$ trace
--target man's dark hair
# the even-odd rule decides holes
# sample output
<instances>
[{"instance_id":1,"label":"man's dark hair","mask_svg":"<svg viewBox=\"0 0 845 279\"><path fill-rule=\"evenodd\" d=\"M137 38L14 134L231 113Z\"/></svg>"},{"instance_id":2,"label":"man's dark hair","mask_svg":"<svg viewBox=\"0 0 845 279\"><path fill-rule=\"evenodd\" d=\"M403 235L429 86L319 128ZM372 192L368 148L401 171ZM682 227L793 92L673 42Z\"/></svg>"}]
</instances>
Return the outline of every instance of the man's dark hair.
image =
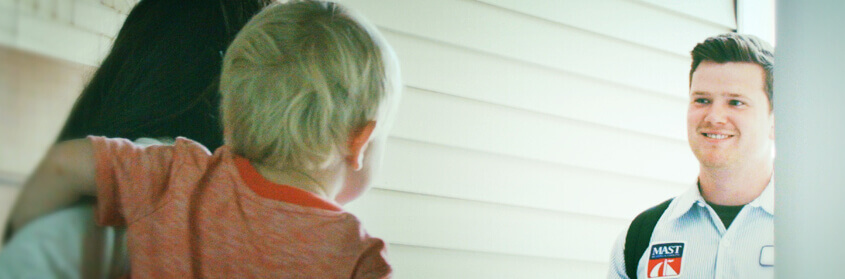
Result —
<instances>
[{"instance_id":1,"label":"man's dark hair","mask_svg":"<svg viewBox=\"0 0 845 279\"><path fill-rule=\"evenodd\" d=\"M58 138L59 141L95 135L133 139L140 137L163 138L188 137L201 143L212 151L222 144L222 132L218 114L219 101L218 84L223 52L249 19L273 0L141 0L130 12L115 39L111 50L78 98Z\"/></svg>"},{"instance_id":2,"label":"man's dark hair","mask_svg":"<svg viewBox=\"0 0 845 279\"><path fill-rule=\"evenodd\" d=\"M708 38L695 46L691 53L693 60L689 76L691 84L693 74L702 61L710 61L718 63L737 62L749 62L761 66L765 73L764 84L771 110L773 102L773 81L774 51L771 45L755 36L732 33L728 33Z\"/></svg>"}]
</instances>

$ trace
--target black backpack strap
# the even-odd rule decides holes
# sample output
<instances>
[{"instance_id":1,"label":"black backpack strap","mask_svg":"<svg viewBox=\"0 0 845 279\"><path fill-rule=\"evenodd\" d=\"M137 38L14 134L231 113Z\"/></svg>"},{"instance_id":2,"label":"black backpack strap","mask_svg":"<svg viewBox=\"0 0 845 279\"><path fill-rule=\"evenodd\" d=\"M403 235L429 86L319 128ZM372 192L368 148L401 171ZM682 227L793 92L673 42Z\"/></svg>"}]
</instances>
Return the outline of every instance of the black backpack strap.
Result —
<instances>
[{"instance_id":1,"label":"black backpack strap","mask_svg":"<svg viewBox=\"0 0 845 279\"><path fill-rule=\"evenodd\" d=\"M666 210L673 199L669 199L660 204L649 209L641 213L633 219L627 231L624 249L624 261L626 269L626 273L630 279L636 279L639 260L648 247L650 242L653 231L658 221Z\"/></svg>"}]
</instances>

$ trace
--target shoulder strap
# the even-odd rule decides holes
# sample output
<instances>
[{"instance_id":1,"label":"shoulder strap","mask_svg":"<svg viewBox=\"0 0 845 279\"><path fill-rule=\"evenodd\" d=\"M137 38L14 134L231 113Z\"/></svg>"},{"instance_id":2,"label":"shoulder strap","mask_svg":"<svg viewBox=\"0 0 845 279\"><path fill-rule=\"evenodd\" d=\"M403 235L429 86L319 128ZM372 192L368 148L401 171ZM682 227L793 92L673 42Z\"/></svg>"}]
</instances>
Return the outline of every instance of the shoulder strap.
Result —
<instances>
[{"instance_id":1,"label":"shoulder strap","mask_svg":"<svg viewBox=\"0 0 845 279\"><path fill-rule=\"evenodd\" d=\"M653 231L659 219L666 210L673 199L669 199L660 204L649 209L639 214L631 223L627 231L624 249L624 260L626 268L626 273L630 279L637 279L637 270L640 258L646 250L649 245Z\"/></svg>"}]
</instances>

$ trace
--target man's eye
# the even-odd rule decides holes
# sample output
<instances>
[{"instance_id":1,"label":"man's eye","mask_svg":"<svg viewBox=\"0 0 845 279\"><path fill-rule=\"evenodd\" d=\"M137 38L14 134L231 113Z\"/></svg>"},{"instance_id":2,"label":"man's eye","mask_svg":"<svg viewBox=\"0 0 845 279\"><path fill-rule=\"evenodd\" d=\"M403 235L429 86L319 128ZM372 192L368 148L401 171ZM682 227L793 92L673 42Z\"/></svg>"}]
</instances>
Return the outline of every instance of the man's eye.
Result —
<instances>
[{"instance_id":1,"label":"man's eye","mask_svg":"<svg viewBox=\"0 0 845 279\"><path fill-rule=\"evenodd\" d=\"M700 104L709 104L710 102L710 100L705 98L698 98L694 99L694 102Z\"/></svg>"},{"instance_id":2,"label":"man's eye","mask_svg":"<svg viewBox=\"0 0 845 279\"><path fill-rule=\"evenodd\" d=\"M729 103L732 106L742 106L746 104L742 101L738 100L730 100Z\"/></svg>"}]
</instances>

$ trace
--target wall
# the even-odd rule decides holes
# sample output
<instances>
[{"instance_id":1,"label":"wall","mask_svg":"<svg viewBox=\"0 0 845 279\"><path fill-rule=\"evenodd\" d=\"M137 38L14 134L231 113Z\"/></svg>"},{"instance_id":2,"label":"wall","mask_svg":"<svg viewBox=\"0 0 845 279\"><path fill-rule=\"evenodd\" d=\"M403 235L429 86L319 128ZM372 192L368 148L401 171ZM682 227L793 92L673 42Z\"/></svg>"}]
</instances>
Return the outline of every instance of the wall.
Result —
<instances>
[{"instance_id":1,"label":"wall","mask_svg":"<svg viewBox=\"0 0 845 279\"><path fill-rule=\"evenodd\" d=\"M111 47L111 41L131 7L126 1L68 0L0 0L0 46L3 46L2 87L3 101L0 105L5 119L12 119L2 123L0 163L0 174L8 180L18 180L32 170L46 148L54 139L72 104L91 72ZM118 8L116 2L125 3Z\"/></svg>"},{"instance_id":2,"label":"wall","mask_svg":"<svg viewBox=\"0 0 845 279\"><path fill-rule=\"evenodd\" d=\"M19 186L29 172L33 169L57 135L73 103L90 75L110 48L112 40L135 1L111 0L0 0L0 120L0 201L0 222L4 223Z\"/></svg>"},{"instance_id":3,"label":"wall","mask_svg":"<svg viewBox=\"0 0 845 279\"><path fill-rule=\"evenodd\" d=\"M347 207L364 221L370 233L390 242L390 256L400 278L604 278L612 244L636 213L684 190L695 178L698 166L686 143L685 121L689 52L700 39L736 28L733 1L608 0L585 1L575 0L427 0L344 0L365 15L381 29L399 54L406 88L386 156L385 169L375 188ZM82 64L95 65L112 33L103 32L125 17L126 1L50 1L31 12L24 12L22 1L0 0L6 7L17 2L16 41L8 45ZM74 6L74 15L48 16L40 11L50 5ZM108 15L82 17L102 24L76 22L76 13L90 8ZM69 34L79 32L58 42L38 37L49 32ZM64 114L38 116L60 122ZM28 31L26 25L43 25L40 31ZM71 48L76 44L85 46L75 50L49 50ZM14 169L22 176L29 168ZM42 134L56 133L43 129Z\"/></svg>"},{"instance_id":4,"label":"wall","mask_svg":"<svg viewBox=\"0 0 845 279\"><path fill-rule=\"evenodd\" d=\"M842 66L845 62L845 56L840 54L845 46L845 38L833 34L838 34L845 23L842 13L845 9L845 2L828 0L796 2L777 0L777 67L774 72L776 93L774 100L774 112L778 123L775 130L777 154L775 161L776 199L775 240L776 278L836 278L842 276L836 267L845 245L840 239L845 232L845 223L841 222L845 205L845 188L842 183L845 178L845 151L841 140L845 133L845 97L842 93Z\"/></svg>"}]
</instances>

